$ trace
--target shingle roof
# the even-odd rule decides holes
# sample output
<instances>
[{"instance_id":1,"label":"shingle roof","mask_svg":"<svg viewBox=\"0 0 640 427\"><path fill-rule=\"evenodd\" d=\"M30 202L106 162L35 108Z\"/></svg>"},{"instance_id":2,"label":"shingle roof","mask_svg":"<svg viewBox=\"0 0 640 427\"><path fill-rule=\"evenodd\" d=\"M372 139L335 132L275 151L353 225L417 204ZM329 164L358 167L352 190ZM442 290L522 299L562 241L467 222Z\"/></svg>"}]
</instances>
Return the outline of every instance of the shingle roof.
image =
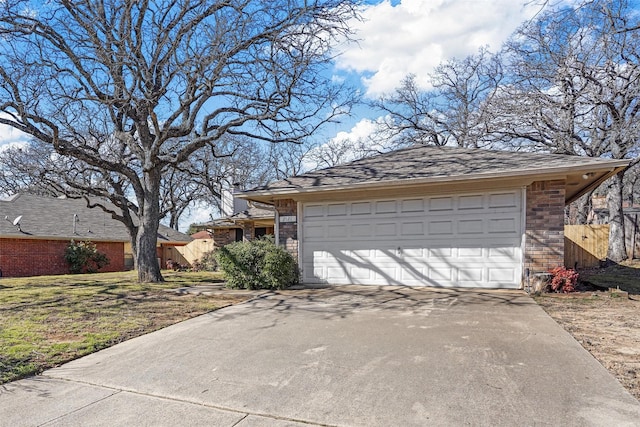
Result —
<instances>
[{"instance_id":1,"label":"shingle roof","mask_svg":"<svg viewBox=\"0 0 640 427\"><path fill-rule=\"evenodd\" d=\"M198 225L199 227L222 228L240 228L240 223L246 221L275 219L275 212L273 208L267 205L259 204L258 205L251 203L245 210L232 215L215 219L209 222L203 223Z\"/></svg>"},{"instance_id":2,"label":"shingle roof","mask_svg":"<svg viewBox=\"0 0 640 427\"><path fill-rule=\"evenodd\" d=\"M237 213L225 219L234 220L244 220L261 219L274 218L275 214L274 209L266 206L261 206L249 205L247 209L243 211Z\"/></svg>"},{"instance_id":3,"label":"shingle roof","mask_svg":"<svg viewBox=\"0 0 640 427\"><path fill-rule=\"evenodd\" d=\"M6 200L0 200L0 237L66 239L83 239L95 241L118 241L129 242L129 236L126 228L122 223L111 218L110 214L106 213L99 208L88 208L84 199L56 198L39 196L27 194L17 194ZM189 236L172 229L161 224L158 233L158 242L173 243L188 242L192 240ZM21 231L11 223L17 216L23 216L19 223Z\"/></svg>"},{"instance_id":4,"label":"shingle roof","mask_svg":"<svg viewBox=\"0 0 640 427\"><path fill-rule=\"evenodd\" d=\"M517 176L527 173L536 173L555 169L578 168L587 168L591 166L620 165L629 164L624 160L609 160L576 156L506 151L499 151L448 147L414 146L354 161L346 164L319 170L292 177L249 190L248 193L354 185L423 179L449 178L480 178L497 174Z\"/></svg>"}]
</instances>

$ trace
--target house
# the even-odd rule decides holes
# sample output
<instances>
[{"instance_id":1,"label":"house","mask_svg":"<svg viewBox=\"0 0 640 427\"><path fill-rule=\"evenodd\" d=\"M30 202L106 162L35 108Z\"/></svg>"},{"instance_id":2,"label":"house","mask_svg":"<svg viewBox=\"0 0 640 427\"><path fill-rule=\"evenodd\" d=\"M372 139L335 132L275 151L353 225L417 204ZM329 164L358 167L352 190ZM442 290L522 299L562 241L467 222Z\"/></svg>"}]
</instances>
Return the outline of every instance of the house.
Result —
<instances>
[{"instance_id":1,"label":"house","mask_svg":"<svg viewBox=\"0 0 640 427\"><path fill-rule=\"evenodd\" d=\"M627 166L627 160L611 160L572 156L441 147L415 146L360 160L347 164L292 177L244 192L239 197L271 205L275 208L275 231L277 242L297 257L304 283L395 285L419 285L456 287L519 288L528 274L547 271L564 263L564 206Z\"/></svg>"},{"instance_id":2,"label":"house","mask_svg":"<svg viewBox=\"0 0 640 427\"><path fill-rule=\"evenodd\" d=\"M55 198L26 194L17 194L0 201L0 271L3 276L10 277L43 275L68 273L69 269L64 257L64 251L70 240L81 241L89 240L95 243L99 251L105 253L111 263L100 271L121 271L134 267L129 236L126 228L122 223L111 218L111 215L98 208L88 208L84 199ZM163 266L167 258L175 257L175 246L185 245L191 240L189 236L161 225L158 234L158 256Z\"/></svg>"},{"instance_id":3,"label":"house","mask_svg":"<svg viewBox=\"0 0 640 427\"><path fill-rule=\"evenodd\" d=\"M251 240L266 235L274 235L274 228L275 212L272 206L266 204L251 202L235 197L238 190L234 192L230 191L222 191L222 217L203 224L197 225L198 233L206 231L213 240L212 245L212 249L221 247L233 242L247 240Z\"/></svg>"}]
</instances>

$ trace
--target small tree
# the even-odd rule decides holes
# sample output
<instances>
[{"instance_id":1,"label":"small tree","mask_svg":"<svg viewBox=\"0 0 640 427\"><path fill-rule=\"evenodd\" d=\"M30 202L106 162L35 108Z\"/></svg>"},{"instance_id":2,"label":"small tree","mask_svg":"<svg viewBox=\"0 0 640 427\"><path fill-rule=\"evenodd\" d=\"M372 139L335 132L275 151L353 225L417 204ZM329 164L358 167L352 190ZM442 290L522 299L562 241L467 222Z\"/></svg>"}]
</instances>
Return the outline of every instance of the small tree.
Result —
<instances>
[{"instance_id":1,"label":"small tree","mask_svg":"<svg viewBox=\"0 0 640 427\"><path fill-rule=\"evenodd\" d=\"M71 274L94 273L110 263L109 259L105 254L98 251L96 246L93 242L87 241L76 242L72 239L65 251L65 259L69 265Z\"/></svg>"}]
</instances>

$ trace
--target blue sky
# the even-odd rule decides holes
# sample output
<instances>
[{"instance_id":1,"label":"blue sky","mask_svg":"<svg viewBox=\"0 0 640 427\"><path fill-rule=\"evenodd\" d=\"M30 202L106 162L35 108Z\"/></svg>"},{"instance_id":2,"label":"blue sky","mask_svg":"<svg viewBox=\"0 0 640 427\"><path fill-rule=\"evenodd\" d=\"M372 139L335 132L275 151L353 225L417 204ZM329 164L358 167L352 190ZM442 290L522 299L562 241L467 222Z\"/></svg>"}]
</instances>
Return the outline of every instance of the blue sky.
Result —
<instances>
[{"instance_id":1,"label":"blue sky","mask_svg":"<svg viewBox=\"0 0 640 427\"><path fill-rule=\"evenodd\" d=\"M418 82L426 86L428 73L442 61L453 58L462 58L477 51L480 46L487 46L496 51L505 39L523 22L535 16L540 9L542 1L530 0L386 0L382 1L368 1L362 9L362 20L352 22L358 42L340 47L341 54L336 61L334 71L337 78L348 79L361 88L366 97L373 98L396 87L402 78L410 73L415 74ZM372 130L371 121L376 119L376 113L360 107L354 116L326 130L321 137L328 140L336 137L343 140L362 137ZM17 131L0 125L0 150L7 146L24 143L26 138ZM209 213L207 209L198 208L183 222L206 221Z\"/></svg>"},{"instance_id":2,"label":"blue sky","mask_svg":"<svg viewBox=\"0 0 640 427\"><path fill-rule=\"evenodd\" d=\"M540 12L543 1L526 0L387 0L380 2L372 2L363 9L363 20L353 24L358 42L344 47L335 64L336 74L355 82L369 100L393 90L407 74L416 74L418 84L427 87L429 73L441 62L454 58L460 59L477 52L480 47L487 46L495 52L517 27ZM327 135L328 139L334 137L339 131L339 139L358 139L372 130L371 121L376 119L376 112L357 109L355 117L334 128L334 135Z\"/></svg>"}]
</instances>

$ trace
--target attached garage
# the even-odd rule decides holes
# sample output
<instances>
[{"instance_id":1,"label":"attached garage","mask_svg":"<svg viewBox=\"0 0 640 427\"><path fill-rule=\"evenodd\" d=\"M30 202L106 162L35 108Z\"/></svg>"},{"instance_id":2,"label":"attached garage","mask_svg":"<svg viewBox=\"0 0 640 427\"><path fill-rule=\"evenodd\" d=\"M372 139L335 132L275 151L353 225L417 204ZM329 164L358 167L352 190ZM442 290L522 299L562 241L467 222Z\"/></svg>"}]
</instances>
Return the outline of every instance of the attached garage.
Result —
<instances>
[{"instance_id":1,"label":"attached garage","mask_svg":"<svg viewBox=\"0 0 640 427\"><path fill-rule=\"evenodd\" d=\"M241 197L275 205L277 241L298 258L304 283L502 288L519 288L528 274L548 270L563 264L563 244L564 206L626 166L628 162L569 156L419 146L387 153L347 164L296 176L244 193Z\"/></svg>"},{"instance_id":2,"label":"attached garage","mask_svg":"<svg viewBox=\"0 0 640 427\"><path fill-rule=\"evenodd\" d=\"M520 284L522 263L523 207L521 190L506 191L412 198L382 199L367 201L332 203L306 203L302 205L302 268L304 281L339 284L414 285L508 288L517 288Z\"/></svg>"}]
</instances>

